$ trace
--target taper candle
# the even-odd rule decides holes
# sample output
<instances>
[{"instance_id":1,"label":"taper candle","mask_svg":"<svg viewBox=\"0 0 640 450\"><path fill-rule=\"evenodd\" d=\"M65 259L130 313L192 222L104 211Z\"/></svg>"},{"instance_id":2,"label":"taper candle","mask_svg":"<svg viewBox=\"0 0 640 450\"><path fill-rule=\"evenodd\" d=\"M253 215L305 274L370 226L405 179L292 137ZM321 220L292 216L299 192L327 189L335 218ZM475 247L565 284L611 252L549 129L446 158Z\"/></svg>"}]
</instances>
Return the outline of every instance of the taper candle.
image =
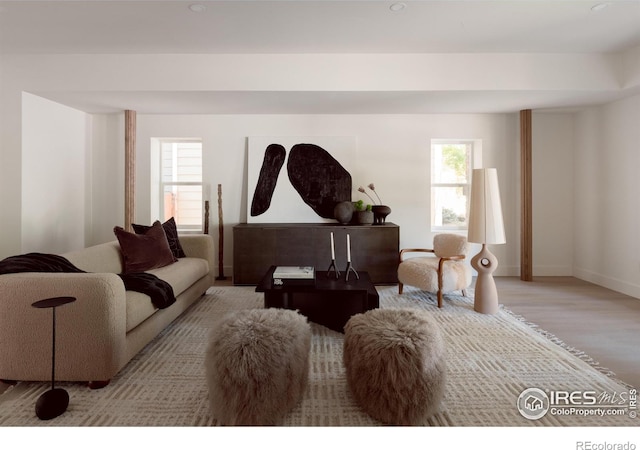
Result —
<instances>
[{"instance_id":1,"label":"taper candle","mask_svg":"<svg viewBox=\"0 0 640 450\"><path fill-rule=\"evenodd\" d=\"M347 236L347 262L351 262L351 258L350 243L350 237L348 233Z\"/></svg>"},{"instance_id":2,"label":"taper candle","mask_svg":"<svg viewBox=\"0 0 640 450\"><path fill-rule=\"evenodd\" d=\"M334 235L332 231L330 235L331 241L331 254L332 260L335 260L335 252Z\"/></svg>"}]
</instances>

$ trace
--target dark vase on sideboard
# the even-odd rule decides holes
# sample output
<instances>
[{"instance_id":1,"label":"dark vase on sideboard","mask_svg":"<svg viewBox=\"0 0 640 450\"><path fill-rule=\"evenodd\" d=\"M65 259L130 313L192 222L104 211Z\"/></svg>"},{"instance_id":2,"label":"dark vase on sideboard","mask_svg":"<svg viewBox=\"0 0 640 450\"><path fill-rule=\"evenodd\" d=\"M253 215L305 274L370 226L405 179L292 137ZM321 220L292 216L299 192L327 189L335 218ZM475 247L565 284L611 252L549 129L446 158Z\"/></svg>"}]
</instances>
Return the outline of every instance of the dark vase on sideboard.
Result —
<instances>
[{"instance_id":1,"label":"dark vase on sideboard","mask_svg":"<svg viewBox=\"0 0 640 450\"><path fill-rule=\"evenodd\" d=\"M373 225L380 225L386 223L386 218L391 212L391 208L385 205L373 205L372 210L374 214L374 218Z\"/></svg>"},{"instance_id":2,"label":"dark vase on sideboard","mask_svg":"<svg viewBox=\"0 0 640 450\"><path fill-rule=\"evenodd\" d=\"M334 208L334 218L342 224L348 224L352 219L354 212L354 207L352 201L344 201L337 204Z\"/></svg>"}]
</instances>

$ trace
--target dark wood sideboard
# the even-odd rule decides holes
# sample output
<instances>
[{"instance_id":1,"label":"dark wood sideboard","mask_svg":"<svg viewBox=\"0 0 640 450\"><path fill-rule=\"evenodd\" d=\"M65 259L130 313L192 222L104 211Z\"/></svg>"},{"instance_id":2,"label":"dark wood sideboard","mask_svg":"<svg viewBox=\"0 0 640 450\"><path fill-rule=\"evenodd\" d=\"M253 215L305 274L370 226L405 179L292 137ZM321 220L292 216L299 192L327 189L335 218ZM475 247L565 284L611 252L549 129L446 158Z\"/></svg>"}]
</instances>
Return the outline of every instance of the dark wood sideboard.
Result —
<instances>
[{"instance_id":1,"label":"dark wood sideboard","mask_svg":"<svg viewBox=\"0 0 640 450\"><path fill-rule=\"evenodd\" d=\"M252 223L235 225L233 229L233 282L237 285L257 285L272 265L289 266L313 266L319 271L327 271L331 262L331 253L330 232L334 233L336 263L343 276L347 265L346 236L350 236L352 265L357 270L367 271L373 284L397 284L397 274L399 243L399 226L392 223L377 225L343 225L335 223Z\"/></svg>"}]
</instances>

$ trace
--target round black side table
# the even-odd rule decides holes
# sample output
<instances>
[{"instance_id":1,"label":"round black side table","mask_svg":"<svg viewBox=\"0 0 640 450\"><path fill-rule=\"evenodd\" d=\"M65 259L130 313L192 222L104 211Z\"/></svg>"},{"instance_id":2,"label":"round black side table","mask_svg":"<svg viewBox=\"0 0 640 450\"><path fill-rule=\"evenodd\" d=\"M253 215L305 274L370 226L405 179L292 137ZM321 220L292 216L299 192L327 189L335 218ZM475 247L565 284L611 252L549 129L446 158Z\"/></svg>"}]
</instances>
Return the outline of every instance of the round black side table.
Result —
<instances>
[{"instance_id":1,"label":"round black side table","mask_svg":"<svg viewBox=\"0 0 640 450\"><path fill-rule=\"evenodd\" d=\"M56 307L76 301L76 297L56 297L42 300L33 303L32 306L36 308L52 308L52 364L51 389L45 392L38 398L35 409L37 416L42 420L47 420L55 418L65 412L69 403L69 396L66 390L59 388L55 388L55 345L56 341L55 337L56 317Z\"/></svg>"}]
</instances>

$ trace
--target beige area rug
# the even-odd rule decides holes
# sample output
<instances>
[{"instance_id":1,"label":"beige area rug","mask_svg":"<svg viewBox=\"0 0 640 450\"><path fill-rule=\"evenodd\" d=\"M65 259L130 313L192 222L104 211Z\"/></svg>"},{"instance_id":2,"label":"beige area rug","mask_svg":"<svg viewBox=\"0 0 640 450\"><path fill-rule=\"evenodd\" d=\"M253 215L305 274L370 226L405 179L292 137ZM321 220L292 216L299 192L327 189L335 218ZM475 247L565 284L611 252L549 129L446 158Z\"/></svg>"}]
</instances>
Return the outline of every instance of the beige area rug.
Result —
<instances>
[{"instance_id":1,"label":"beige area rug","mask_svg":"<svg viewBox=\"0 0 640 450\"><path fill-rule=\"evenodd\" d=\"M554 415L548 413L538 421L524 418L516 407L519 395L527 388L538 388L544 391L591 391L618 399L627 396L629 387L602 373L582 358L576 356L503 308L493 317L473 312L472 299L456 296L446 296L443 309L438 309L434 298L426 293L407 287L403 296L397 296L397 287L378 287L382 308L418 308L430 311L442 326L447 343L448 376L446 393L440 413L432 417L425 425L440 426L638 426L640 420L630 418L628 412L619 416ZM70 393L70 404L66 413L50 421L41 421L35 416L34 406L39 395L49 388L46 383L18 383L0 396L0 426L207 426L216 424L209 412L203 361L208 335L227 311L262 307L262 294L255 293L253 287L212 287L207 294L138 354L103 390L91 390L80 384L60 383ZM285 426L369 426L382 425L359 410L348 389L342 358L343 335L312 323L313 330L309 383L302 402L287 415ZM603 410L610 411L612 402L610 397Z\"/></svg>"}]
</instances>

